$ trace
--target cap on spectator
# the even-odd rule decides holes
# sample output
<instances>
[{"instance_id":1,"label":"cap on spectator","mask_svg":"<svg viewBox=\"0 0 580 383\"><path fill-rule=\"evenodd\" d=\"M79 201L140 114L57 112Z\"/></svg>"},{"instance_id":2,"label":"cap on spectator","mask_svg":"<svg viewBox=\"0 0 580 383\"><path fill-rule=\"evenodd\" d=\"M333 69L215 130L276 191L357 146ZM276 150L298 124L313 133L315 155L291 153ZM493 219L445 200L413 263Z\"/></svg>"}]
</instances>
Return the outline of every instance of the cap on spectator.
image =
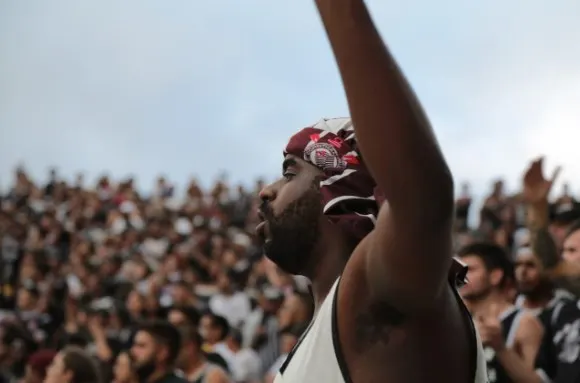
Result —
<instances>
[{"instance_id":1,"label":"cap on spectator","mask_svg":"<svg viewBox=\"0 0 580 383\"><path fill-rule=\"evenodd\" d=\"M574 202L559 204L553 204L550 209L550 214L552 222L557 223L563 224L567 224L572 222L580 218L580 203Z\"/></svg>"},{"instance_id":2,"label":"cap on spectator","mask_svg":"<svg viewBox=\"0 0 580 383\"><path fill-rule=\"evenodd\" d=\"M46 375L47 368L51 363L56 354L54 350L47 349L43 349L36 352L31 355L28 360L28 364L33 371L42 379L44 379Z\"/></svg>"}]
</instances>

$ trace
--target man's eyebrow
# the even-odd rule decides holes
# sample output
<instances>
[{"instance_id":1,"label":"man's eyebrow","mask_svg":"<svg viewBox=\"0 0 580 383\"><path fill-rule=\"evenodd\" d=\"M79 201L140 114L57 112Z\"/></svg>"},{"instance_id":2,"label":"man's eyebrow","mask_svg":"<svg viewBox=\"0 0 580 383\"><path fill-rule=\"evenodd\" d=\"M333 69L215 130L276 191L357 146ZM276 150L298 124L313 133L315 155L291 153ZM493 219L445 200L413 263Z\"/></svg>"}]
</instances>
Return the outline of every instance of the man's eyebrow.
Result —
<instances>
[{"instance_id":1,"label":"man's eyebrow","mask_svg":"<svg viewBox=\"0 0 580 383\"><path fill-rule=\"evenodd\" d=\"M292 158L286 158L283 162L282 167L282 171L285 172L289 166L297 166L298 164L296 160Z\"/></svg>"}]
</instances>

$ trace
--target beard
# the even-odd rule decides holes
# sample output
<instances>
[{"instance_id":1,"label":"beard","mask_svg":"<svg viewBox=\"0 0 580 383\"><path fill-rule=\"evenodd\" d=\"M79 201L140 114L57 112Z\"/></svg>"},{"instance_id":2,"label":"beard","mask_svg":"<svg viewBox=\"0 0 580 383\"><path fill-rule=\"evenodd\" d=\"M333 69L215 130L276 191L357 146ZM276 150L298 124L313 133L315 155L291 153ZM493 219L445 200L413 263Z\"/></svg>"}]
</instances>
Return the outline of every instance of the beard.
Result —
<instances>
[{"instance_id":1,"label":"beard","mask_svg":"<svg viewBox=\"0 0 580 383\"><path fill-rule=\"evenodd\" d=\"M264 245L264 254L279 267L284 271L293 275L304 274L312 257L320 232L320 217L322 210L321 195L316 182L301 196L286 207L280 214L276 215L266 201L260 208L268 224L269 236Z\"/></svg>"},{"instance_id":2,"label":"beard","mask_svg":"<svg viewBox=\"0 0 580 383\"><path fill-rule=\"evenodd\" d=\"M466 293L462 293L461 295L464 300L471 302L476 302L481 300L487 297L491 292L491 288L492 287L488 286L487 287L482 289L478 291L474 291Z\"/></svg>"},{"instance_id":3,"label":"beard","mask_svg":"<svg viewBox=\"0 0 580 383\"><path fill-rule=\"evenodd\" d=\"M137 376L139 381L142 382L147 381L149 377L153 374L156 368L155 358L155 353L146 360L142 362L135 363L135 372Z\"/></svg>"},{"instance_id":4,"label":"beard","mask_svg":"<svg viewBox=\"0 0 580 383\"><path fill-rule=\"evenodd\" d=\"M518 292L533 299L536 299L545 296L549 296L551 292L554 288L554 286L547 278L541 278L537 283L521 282L517 283Z\"/></svg>"}]
</instances>

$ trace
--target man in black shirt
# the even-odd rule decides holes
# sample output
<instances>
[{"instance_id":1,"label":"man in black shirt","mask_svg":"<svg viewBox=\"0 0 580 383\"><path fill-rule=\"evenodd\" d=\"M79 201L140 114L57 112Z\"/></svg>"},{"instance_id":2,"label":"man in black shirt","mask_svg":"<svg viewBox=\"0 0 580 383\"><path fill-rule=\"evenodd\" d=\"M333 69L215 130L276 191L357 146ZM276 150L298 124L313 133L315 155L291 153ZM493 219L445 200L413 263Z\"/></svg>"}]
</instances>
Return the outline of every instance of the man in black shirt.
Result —
<instances>
[{"instance_id":1,"label":"man in black shirt","mask_svg":"<svg viewBox=\"0 0 580 383\"><path fill-rule=\"evenodd\" d=\"M181 346L181 336L177 328L165 321L151 321L140 326L135 336L131 350L131 354L135 364L135 368L140 382L147 383L186 383L186 380L175 375L174 368Z\"/></svg>"},{"instance_id":2,"label":"man in black shirt","mask_svg":"<svg viewBox=\"0 0 580 383\"><path fill-rule=\"evenodd\" d=\"M519 294L516 299L515 304L518 308L522 308L537 316L545 324L545 311L553 309L559 302L576 300L574 295L564 289L556 288L554 283L546 272L538 255L534 254L534 248L530 247L522 247L516 251L515 264L515 275ZM544 235L549 236L547 232L538 232L534 235L536 243L539 237Z\"/></svg>"},{"instance_id":3,"label":"man in black shirt","mask_svg":"<svg viewBox=\"0 0 580 383\"><path fill-rule=\"evenodd\" d=\"M473 243L461 249L458 254L462 261L468 265L469 269L467 277L469 283L460 290L462 296L475 319L484 348L489 383L504 383L519 382L534 383L538 381L538 377L533 369L543 332L540 322L530 313L520 310L511 303L511 298L508 292L514 278L513 266L502 248L494 244L488 243Z\"/></svg>"},{"instance_id":4,"label":"man in black shirt","mask_svg":"<svg viewBox=\"0 0 580 383\"><path fill-rule=\"evenodd\" d=\"M559 303L543 312L545 318L548 322L545 327L546 329L538 357L536 363L537 372L546 382L561 383L574 383L580 381L580 301L560 301Z\"/></svg>"}]
</instances>

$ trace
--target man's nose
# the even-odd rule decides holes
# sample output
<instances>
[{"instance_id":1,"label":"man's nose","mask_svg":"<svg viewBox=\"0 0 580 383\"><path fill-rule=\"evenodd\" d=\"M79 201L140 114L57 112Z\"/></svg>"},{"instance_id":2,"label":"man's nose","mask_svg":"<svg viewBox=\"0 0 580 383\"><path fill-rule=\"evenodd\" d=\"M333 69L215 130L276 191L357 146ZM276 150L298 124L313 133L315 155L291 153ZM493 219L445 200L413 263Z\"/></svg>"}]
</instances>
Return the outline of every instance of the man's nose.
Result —
<instances>
[{"instance_id":1,"label":"man's nose","mask_svg":"<svg viewBox=\"0 0 580 383\"><path fill-rule=\"evenodd\" d=\"M265 186L261 191L260 191L258 195L261 200L264 201L272 201L276 198L277 194L277 182Z\"/></svg>"}]
</instances>

